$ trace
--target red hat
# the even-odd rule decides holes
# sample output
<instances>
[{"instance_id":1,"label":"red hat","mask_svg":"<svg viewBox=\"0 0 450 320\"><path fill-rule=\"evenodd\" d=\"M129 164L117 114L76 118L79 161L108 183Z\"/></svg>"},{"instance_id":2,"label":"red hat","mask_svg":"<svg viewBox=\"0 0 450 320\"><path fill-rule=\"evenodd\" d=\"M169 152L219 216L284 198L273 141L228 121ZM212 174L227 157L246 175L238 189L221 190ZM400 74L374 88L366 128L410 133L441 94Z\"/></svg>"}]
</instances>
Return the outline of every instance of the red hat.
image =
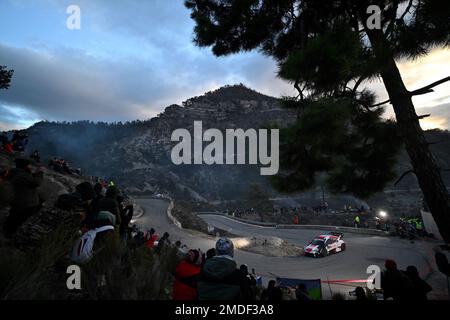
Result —
<instances>
[{"instance_id":1,"label":"red hat","mask_svg":"<svg viewBox=\"0 0 450 320\"><path fill-rule=\"evenodd\" d=\"M395 261L393 260L389 260L389 259L385 261L385 268L389 270L395 270L397 269L397 265Z\"/></svg>"}]
</instances>

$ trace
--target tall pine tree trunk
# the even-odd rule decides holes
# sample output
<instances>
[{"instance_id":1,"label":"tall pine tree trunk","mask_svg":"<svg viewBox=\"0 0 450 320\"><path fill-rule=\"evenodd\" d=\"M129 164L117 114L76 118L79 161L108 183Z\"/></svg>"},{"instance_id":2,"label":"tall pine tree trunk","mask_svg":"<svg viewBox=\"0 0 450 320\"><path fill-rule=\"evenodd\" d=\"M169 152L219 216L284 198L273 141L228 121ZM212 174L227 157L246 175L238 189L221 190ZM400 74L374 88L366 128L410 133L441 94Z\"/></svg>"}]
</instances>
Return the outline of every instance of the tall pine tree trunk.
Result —
<instances>
[{"instance_id":1,"label":"tall pine tree trunk","mask_svg":"<svg viewBox=\"0 0 450 320\"><path fill-rule=\"evenodd\" d=\"M407 152L409 156L416 176L426 201L437 224L440 232L445 242L450 243L450 195L442 179L439 168L436 164L434 159L431 153L423 131L420 126L418 117L413 104L411 95L405 86L392 54L386 45L383 32L380 30L372 30L367 32L377 58L381 67L380 73L387 91L396 116L397 126L402 137Z\"/></svg>"}]
</instances>

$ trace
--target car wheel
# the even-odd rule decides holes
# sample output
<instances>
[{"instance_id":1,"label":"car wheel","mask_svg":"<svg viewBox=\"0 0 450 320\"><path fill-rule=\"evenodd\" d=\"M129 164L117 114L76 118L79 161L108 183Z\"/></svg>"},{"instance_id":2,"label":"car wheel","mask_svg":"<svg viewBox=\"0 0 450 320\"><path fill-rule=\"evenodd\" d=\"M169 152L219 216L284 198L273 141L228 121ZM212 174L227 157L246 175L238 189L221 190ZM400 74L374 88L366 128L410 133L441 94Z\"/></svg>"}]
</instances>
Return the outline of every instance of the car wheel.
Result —
<instances>
[{"instance_id":1,"label":"car wheel","mask_svg":"<svg viewBox=\"0 0 450 320\"><path fill-rule=\"evenodd\" d=\"M324 257L328 255L328 252L325 248L321 250L320 253L320 257Z\"/></svg>"},{"instance_id":2,"label":"car wheel","mask_svg":"<svg viewBox=\"0 0 450 320\"><path fill-rule=\"evenodd\" d=\"M346 250L346 246L347 245L343 244L341 246L341 251L345 251Z\"/></svg>"}]
</instances>

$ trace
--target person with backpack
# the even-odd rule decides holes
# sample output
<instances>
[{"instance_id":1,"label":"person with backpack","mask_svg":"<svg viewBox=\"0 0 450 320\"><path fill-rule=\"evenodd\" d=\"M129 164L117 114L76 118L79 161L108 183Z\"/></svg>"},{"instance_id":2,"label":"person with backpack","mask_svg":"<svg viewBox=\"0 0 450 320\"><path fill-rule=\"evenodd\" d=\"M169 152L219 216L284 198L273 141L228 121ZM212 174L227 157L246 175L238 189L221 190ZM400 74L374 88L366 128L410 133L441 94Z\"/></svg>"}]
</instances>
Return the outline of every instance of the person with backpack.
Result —
<instances>
[{"instance_id":1,"label":"person with backpack","mask_svg":"<svg viewBox=\"0 0 450 320\"><path fill-rule=\"evenodd\" d=\"M176 268L175 275L175 279L173 284L173 288L172 295L173 300L197 300L198 296L197 289L197 284L200 276L201 270L202 260L202 252L199 250L189 250L185 258L180 262Z\"/></svg>"},{"instance_id":2,"label":"person with backpack","mask_svg":"<svg viewBox=\"0 0 450 320\"><path fill-rule=\"evenodd\" d=\"M38 189L42 183L44 174L41 167L33 173L31 170L31 165L28 159L19 158L15 160L16 168L9 171L8 178L13 188L13 197L9 214L4 224L4 233L7 238L11 238L20 226L29 218L39 212L42 206L42 202L39 196Z\"/></svg>"}]
</instances>

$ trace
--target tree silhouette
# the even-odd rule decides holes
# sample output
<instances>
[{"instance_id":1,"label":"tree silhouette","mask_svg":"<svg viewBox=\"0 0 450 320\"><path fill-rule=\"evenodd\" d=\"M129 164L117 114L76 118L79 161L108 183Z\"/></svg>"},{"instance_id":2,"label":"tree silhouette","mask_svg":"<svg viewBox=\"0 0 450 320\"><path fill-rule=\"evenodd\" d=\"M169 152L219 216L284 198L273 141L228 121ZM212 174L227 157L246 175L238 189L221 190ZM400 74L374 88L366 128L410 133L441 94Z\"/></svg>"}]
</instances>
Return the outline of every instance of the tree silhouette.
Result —
<instances>
[{"instance_id":1,"label":"tree silhouette","mask_svg":"<svg viewBox=\"0 0 450 320\"><path fill-rule=\"evenodd\" d=\"M9 89L11 80L14 72L14 70L7 70L5 66L0 66L0 89Z\"/></svg>"},{"instance_id":2,"label":"tree silhouette","mask_svg":"<svg viewBox=\"0 0 450 320\"><path fill-rule=\"evenodd\" d=\"M257 49L277 60L279 67L279 76L291 82L299 95L284 99L284 105L298 109L299 119L296 125L284 132L282 164L284 172L274 180L277 186L290 190L303 190L314 183L317 172L329 171L328 186L335 191L349 192L362 196L381 190L392 177L396 149L402 141L411 161L412 172L416 175L426 201L444 239L450 242L450 197L419 123L426 115L417 115L412 100L413 96L431 92L433 87L450 79L441 79L425 87L411 91L406 88L396 63L397 58L413 59L427 54L432 47L450 46L450 2L427 0L242 0L186 0L185 4L196 24L194 42L201 47L211 46L214 54L220 56ZM390 100L375 104L373 93L360 88L363 82L381 76ZM382 105L392 103L396 118L396 122L380 120ZM380 10L378 17L368 9L372 5L377 5ZM372 24L374 18L379 18L380 26Z\"/></svg>"},{"instance_id":3,"label":"tree silhouette","mask_svg":"<svg viewBox=\"0 0 450 320\"><path fill-rule=\"evenodd\" d=\"M248 192L246 196L247 204L260 216L261 222L264 222L264 214L271 212L273 208L273 204L270 199L270 195L262 189L260 185L256 184L251 184Z\"/></svg>"}]
</instances>

